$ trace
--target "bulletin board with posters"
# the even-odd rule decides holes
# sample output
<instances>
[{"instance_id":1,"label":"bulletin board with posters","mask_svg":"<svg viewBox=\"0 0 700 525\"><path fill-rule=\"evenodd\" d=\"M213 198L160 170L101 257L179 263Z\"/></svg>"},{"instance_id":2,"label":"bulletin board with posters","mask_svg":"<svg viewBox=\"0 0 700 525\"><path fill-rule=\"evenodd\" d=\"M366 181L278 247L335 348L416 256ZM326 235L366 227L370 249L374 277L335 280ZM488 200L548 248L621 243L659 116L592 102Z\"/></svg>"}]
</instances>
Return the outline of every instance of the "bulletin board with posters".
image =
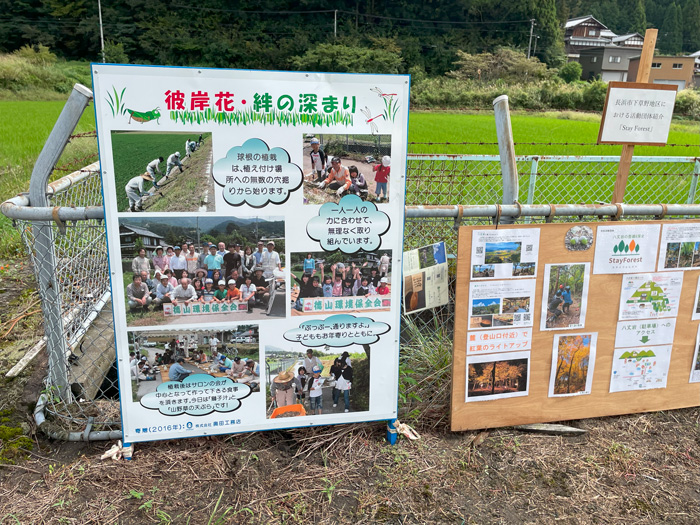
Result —
<instances>
[{"instance_id":1,"label":"bulletin board with posters","mask_svg":"<svg viewBox=\"0 0 700 525\"><path fill-rule=\"evenodd\" d=\"M700 403L700 362L698 358L698 328L700 317L700 221L644 221L634 222L576 223L460 227L459 236L453 366L452 431L586 418L696 406Z\"/></svg>"},{"instance_id":2,"label":"bulletin board with posters","mask_svg":"<svg viewBox=\"0 0 700 525\"><path fill-rule=\"evenodd\" d=\"M92 64L92 72L109 252L124 442L133 442L260 430L390 419L397 416L399 322L409 87L408 76L275 72ZM135 380L141 369L131 372L129 353L135 341L157 342L199 342L198 350L218 349L228 357L243 356L251 370L233 377L215 365L184 362L190 375L171 377L169 366L162 366L153 380ZM269 387L283 377L296 376L309 348L316 354L321 370L322 408L308 406L309 393L291 398L297 409L274 413ZM169 259L171 274L160 282L176 300L162 306L142 304L137 275L145 269L152 281L163 256L156 247L175 247ZM334 403L329 357L346 352L355 377L343 383L350 396ZM197 278L216 280L214 290L223 280L219 301L210 300L211 291L190 295ZM358 145L332 163L333 143ZM328 150L327 166L319 151ZM153 348L145 357L153 365ZM190 279L184 287L183 269ZM254 277L260 283L253 294Z\"/></svg>"}]
</instances>

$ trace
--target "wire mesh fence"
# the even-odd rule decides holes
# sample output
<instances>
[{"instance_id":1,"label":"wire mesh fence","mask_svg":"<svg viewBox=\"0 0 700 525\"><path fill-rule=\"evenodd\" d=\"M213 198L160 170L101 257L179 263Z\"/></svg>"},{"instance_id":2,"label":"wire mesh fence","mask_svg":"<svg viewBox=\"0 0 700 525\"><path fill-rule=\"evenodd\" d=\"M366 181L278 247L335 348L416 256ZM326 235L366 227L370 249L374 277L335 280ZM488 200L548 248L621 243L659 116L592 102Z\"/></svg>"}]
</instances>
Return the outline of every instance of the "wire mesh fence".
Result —
<instances>
[{"instance_id":1,"label":"wire mesh fence","mask_svg":"<svg viewBox=\"0 0 700 525\"><path fill-rule=\"evenodd\" d=\"M53 267L48 270L55 276L54 308L46 308L45 326L60 331L58 339L64 347L61 360L51 360L46 385L47 401L46 410L54 424L66 431L83 431L87 426L95 430L116 430L120 429L113 322L111 308L105 229L102 220L84 220L67 223L54 222L37 224L22 220L16 222L31 258L35 263L43 264L39 253L52 252ZM501 203L502 186L499 156L439 155L409 155L406 176L406 205L465 205ZM530 157L518 157L521 203L583 203L608 202L612 193L618 159L611 157ZM696 203L695 190L700 164L692 157L673 158L638 158L633 162L628 189L629 201L644 203ZM408 316L413 327L419 329L424 337L451 340L454 323L454 298L457 244L456 220L449 218L407 218L405 225L404 249L408 250L445 240L450 270L449 305ZM50 204L57 207L102 206L101 184L97 163L69 176L71 182L52 195ZM50 228L49 245L37 244L37 227ZM491 224L489 218L465 219L459 224ZM42 293L42 301L50 300ZM544 221L532 218L529 222Z\"/></svg>"}]
</instances>

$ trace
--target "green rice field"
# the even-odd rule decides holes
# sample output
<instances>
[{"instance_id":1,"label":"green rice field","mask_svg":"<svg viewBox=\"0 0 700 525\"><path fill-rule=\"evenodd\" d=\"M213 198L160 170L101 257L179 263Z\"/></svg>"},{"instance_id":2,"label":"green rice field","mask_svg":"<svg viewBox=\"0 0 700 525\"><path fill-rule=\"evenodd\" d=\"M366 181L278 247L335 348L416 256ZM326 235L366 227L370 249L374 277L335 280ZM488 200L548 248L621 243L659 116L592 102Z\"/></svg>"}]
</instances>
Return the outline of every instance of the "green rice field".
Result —
<instances>
[{"instance_id":1,"label":"green rice field","mask_svg":"<svg viewBox=\"0 0 700 525\"><path fill-rule=\"evenodd\" d=\"M63 101L0 101L0 198L5 199L28 189L33 164L64 105ZM620 155L621 146L595 146L600 119L597 114L566 112L514 112L511 117L517 155ZM498 154L494 115L488 111L467 113L415 111L411 113L409 121L409 143L409 153L492 155ZM455 180L463 172L460 167L451 167L446 180L430 182L437 172L419 167L412 178L426 179L426 187L409 187L409 193L422 196L423 204L447 204L497 201L499 188L496 177L476 178L456 187ZM547 177L539 177L535 202L590 202L606 197L614 166L606 166L603 174L597 173L561 176L553 172L552 184L547 184ZM170 139L164 134L161 143L140 143L138 135L120 134L115 144L118 186L145 169L147 162L160 155L167 157L171 152L184 150L184 135L177 134ZM662 147L636 147L635 156L672 156L695 157L700 155L700 126L698 122L678 120L672 124L669 143L679 145ZM689 177L661 178L655 173L646 174L659 180L645 186L655 189L652 194L637 193L631 180L631 202L682 202L689 186ZM73 160L74 170L96 159L97 146L95 138L82 138L72 141L58 165L70 165ZM0 255L13 254L19 247L19 237L6 218L0 216ZM78 126L77 133L95 130L93 109L89 106ZM525 203L529 175L523 165L521 171L521 201ZM524 142L545 143L529 146ZM445 144L465 142L475 144Z\"/></svg>"}]
</instances>

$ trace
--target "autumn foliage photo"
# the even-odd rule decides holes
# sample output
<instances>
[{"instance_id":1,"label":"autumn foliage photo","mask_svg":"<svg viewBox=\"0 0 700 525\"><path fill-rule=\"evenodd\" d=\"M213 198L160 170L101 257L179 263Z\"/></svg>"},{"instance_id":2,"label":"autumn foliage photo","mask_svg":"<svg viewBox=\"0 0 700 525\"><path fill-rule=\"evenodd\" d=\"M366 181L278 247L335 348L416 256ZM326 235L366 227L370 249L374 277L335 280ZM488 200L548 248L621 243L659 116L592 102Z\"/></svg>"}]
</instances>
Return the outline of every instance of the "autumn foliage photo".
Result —
<instances>
[{"instance_id":1,"label":"autumn foliage photo","mask_svg":"<svg viewBox=\"0 0 700 525\"><path fill-rule=\"evenodd\" d=\"M512 397L513 394L526 396L528 387L528 359L512 354L514 358L490 361L468 363L468 386L467 399L482 396Z\"/></svg>"},{"instance_id":2,"label":"autumn foliage photo","mask_svg":"<svg viewBox=\"0 0 700 525\"><path fill-rule=\"evenodd\" d=\"M597 334L576 334L554 337L553 366L550 384L550 396L561 396L590 393L595 355L595 342Z\"/></svg>"}]
</instances>

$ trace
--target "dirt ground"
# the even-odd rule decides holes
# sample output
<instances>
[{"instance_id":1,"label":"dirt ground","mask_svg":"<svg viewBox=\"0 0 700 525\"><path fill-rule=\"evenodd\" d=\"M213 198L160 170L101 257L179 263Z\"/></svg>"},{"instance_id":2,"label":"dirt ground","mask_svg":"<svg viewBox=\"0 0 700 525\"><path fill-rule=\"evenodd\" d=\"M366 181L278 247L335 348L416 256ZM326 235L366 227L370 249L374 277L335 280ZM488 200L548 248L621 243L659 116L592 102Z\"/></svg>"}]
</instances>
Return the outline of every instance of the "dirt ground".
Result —
<instances>
[{"instance_id":1,"label":"dirt ground","mask_svg":"<svg viewBox=\"0 0 700 525\"><path fill-rule=\"evenodd\" d=\"M16 324L0 345L0 524L212 523L483 523L516 524L586 523L697 524L700 520L700 409L696 408L568 422L587 433L573 437L531 433L511 428L480 432L449 433L445 388L434 387L436 399L424 399L422 413L409 421L422 436L417 442L401 437L396 446L386 445L384 424L376 423L253 433L229 436L137 444L132 462L98 459L111 442L71 443L49 440L36 429L31 414L45 372L46 358L41 354L31 368L12 381L3 377L7 370L42 334L38 314L31 314L13 323L17 316L37 310L26 263L12 260L9 272L0 270L0 320L4 335L12 323ZM6 429L20 428L22 436L14 436Z\"/></svg>"},{"instance_id":2,"label":"dirt ground","mask_svg":"<svg viewBox=\"0 0 700 525\"><path fill-rule=\"evenodd\" d=\"M303 172L305 176L304 185L304 194L305 204L322 204L326 202L337 202L338 198L335 192L327 189L319 190L312 181L310 176L308 176L311 171L311 162L309 154L311 147L307 145L303 151ZM367 183L369 191L368 200L372 201L376 201L376 191L375 173L373 169L374 164L367 163L363 157L341 157L341 164L346 167L355 166L358 168L358 172L363 175ZM389 177L389 181L387 185L388 192L391 184L391 177Z\"/></svg>"}]
</instances>

